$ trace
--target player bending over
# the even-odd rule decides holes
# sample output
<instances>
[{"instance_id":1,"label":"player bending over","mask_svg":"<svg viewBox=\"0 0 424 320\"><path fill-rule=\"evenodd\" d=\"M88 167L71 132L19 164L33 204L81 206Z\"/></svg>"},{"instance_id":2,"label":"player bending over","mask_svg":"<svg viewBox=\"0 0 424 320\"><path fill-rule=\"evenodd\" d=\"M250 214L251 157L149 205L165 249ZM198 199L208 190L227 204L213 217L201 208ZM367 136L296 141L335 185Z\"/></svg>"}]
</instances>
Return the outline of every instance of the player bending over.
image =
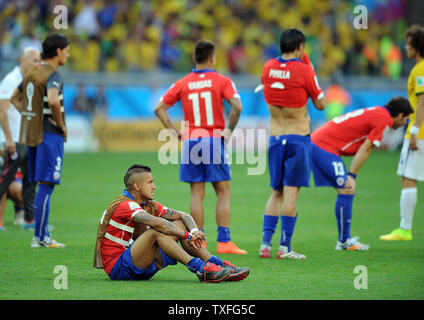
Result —
<instances>
[{"instance_id":1,"label":"player bending over","mask_svg":"<svg viewBox=\"0 0 424 320\"><path fill-rule=\"evenodd\" d=\"M249 275L249 268L238 268L230 263L210 254L207 249L203 247L204 233L198 229L193 219L189 214L168 208L153 200L156 187L149 167L141 165L133 165L127 171L124 177L125 190L110 203L102 216L98 230L93 267L103 268L112 280L149 280L155 273L169 265L174 265L179 262L187 266L190 271L196 274L201 282L240 281Z\"/></svg>"},{"instance_id":2,"label":"player bending over","mask_svg":"<svg viewBox=\"0 0 424 320\"><path fill-rule=\"evenodd\" d=\"M393 98L384 106L375 106L356 110L333 119L312 133L313 148L312 153L312 169L316 186L327 186L334 187L338 194L335 206L335 211L338 229L338 240L335 250L368 250L369 246L358 241L359 237L351 237L350 231L352 216L352 209L356 188L355 181L357 173L369 156L373 148L380 146L384 131L387 127L396 129L406 124L406 122L413 110L408 100L399 96ZM348 172L347 172L341 156L354 156Z\"/></svg>"}]
</instances>

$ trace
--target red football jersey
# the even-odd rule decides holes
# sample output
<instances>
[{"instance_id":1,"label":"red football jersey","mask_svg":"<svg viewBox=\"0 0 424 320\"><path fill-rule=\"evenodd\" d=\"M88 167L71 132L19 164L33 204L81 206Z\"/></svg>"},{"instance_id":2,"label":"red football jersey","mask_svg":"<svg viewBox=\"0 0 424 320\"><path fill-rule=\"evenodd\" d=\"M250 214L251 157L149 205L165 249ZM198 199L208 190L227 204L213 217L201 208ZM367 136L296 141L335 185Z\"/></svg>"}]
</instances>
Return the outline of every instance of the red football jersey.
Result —
<instances>
[{"instance_id":1,"label":"red football jersey","mask_svg":"<svg viewBox=\"0 0 424 320\"><path fill-rule=\"evenodd\" d=\"M392 128L394 121L386 107L376 106L374 107L359 109L348 113L335 118L313 132L311 136L313 143L323 149L334 154L349 156L355 155L359 148L366 139L370 140L376 147L380 146L384 131L387 127Z\"/></svg>"},{"instance_id":2,"label":"red football jersey","mask_svg":"<svg viewBox=\"0 0 424 320\"><path fill-rule=\"evenodd\" d=\"M132 231L137 224L132 219L133 215L142 209L142 208L139 204L132 200L128 200L121 203L116 207L106 230L106 234L102 241L100 249L101 249L101 255L104 269L108 275L119 257L129 246L123 243L129 243L129 241L132 237ZM161 217L168 208L155 201L158 207L157 216Z\"/></svg>"},{"instance_id":3,"label":"red football jersey","mask_svg":"<svg viewBox=\"0 0 424 320\"><path fill-rule=\"evenodd\" d=\"M225 128L223 99L229 100L234 97L240 98L235 86L231 79L209 69L197 70L194 69L190 74L175 82L161 98L164 103L173 106L177 101L181 100L186 122L188 122L188 128L186 127L183 136L184 139L191 137L197 138L198 137L211 136L220 137L219 132ZM191 135L194 130L196 131Z\"/></svg>"},{"instance_id":4,"label":"red football jersey","mask_svg":"<svg viewBox=\"0 0 424 320\"><path fill-rule=\"evenodd\" d=\"M264 93L265 101L271 105L290 108L299 108L305 106L309 96L313 100L317 100L325 95L319 85L317 77L311 65L302 62L298 59L285 60L279 57L266 61L263 69L261 79L264 89Z\"/></svg>"}]
</instances>

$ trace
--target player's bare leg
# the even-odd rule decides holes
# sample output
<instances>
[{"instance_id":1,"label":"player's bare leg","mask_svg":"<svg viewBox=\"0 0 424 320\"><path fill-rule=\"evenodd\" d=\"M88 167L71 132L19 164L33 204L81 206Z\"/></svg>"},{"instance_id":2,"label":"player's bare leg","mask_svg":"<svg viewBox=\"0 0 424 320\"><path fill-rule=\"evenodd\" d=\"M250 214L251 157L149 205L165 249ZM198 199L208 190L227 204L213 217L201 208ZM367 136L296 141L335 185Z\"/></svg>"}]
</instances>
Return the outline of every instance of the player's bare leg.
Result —
<instances>
[{"instance_id":1,"label":"player's bare leg","mask_svg":"<svg viewBox=\"0 0 424 320\"><path fill-rule=\"evenodd\" d=\"M22 186L19 182L13 181L15 182L12 182L8 189L8 194L10 198L15 204L17 206L22 207L23 203L22 194Z\"/></svg>"},{"instance_id":2,"label":"player's bare leg","mask_svg":"<svg viewBox=\"0 0 424 320\"><path fill-rule=\"evenodd\" d=\"M247 254L248 252L237 247L235 243L231 242L230 230L229 228L230 224L231 210L231 184L229 180L222 180L224 181L213 182L212 184L215 190L217 196L216 215L216 220L218 227L218 240L217 253L224 254Z\"/></svg>"},{"instance_id":3,"label":"player's bare leg","mask_svg":"<svg viewBox=\"0 0 424 320\"><path fill-rule=\"evenodd\" d=\"M197 182L195 183L191 183L191 195L190 212L196 224L199 228L203 228L204 226L204 218L203 201L205 194L205 183L203 182Z\"/></svg>"},{"instance_id":4,"label":"player's bare leg","mask_svg":"<svg viewBox=\"0 0 424 320\"><path fill-rule=\"evenodd\" d=\"M8 189L8 195L10 199L14 202L15 211L15 215L14 224L17 225L24 225L25 223L23 206L22 191L22 184L16 181L13 181L10 185Z\"/></svg>"},{"instance_id":5,"label":"player's bare leg","mask_svg":"<svg viewBox=\"0 0 424 320\"><path fill-rule=\"evenodd\" d=\"M285 216L296 217L297 215L297 200L300 188L299 187L285 186L284 185L283 192L283 200L280 211L280 215Z\"/></svg>"},{"instance_id":6,"label":"player's bare leg","mask_svg":"<svg viewBox=\"0 0 424 320\"><path fill-rule=\"evenodd\" d=\"M186 265L192 258L185 250L180 247L176 241L176 238L165 234L151 228L142 233L131 246L131 255L134 265L143 269L151 265L154 259L158 246L159 246L166 255Z\"/></svg>"},{"instance_id":7,"label":"player's bare leg","mask_svg":"<svg viewBox=\"0 0 424 320\"><path fill-rule=\"evenodd\" d=\"M170 236L151 228L140 235L136 240L131 247L131 255L134 265L142 269L150 266L154 260L159 247L165 255L187 266L190 270L196 274L201 282L218 282L226 280L233 272L231 268L220 267L210 263L205 264L200 258L194 258L187 253L184 248L178 245L176 237Z\"/></svg>"},{"instance_id":8,"label":"player's bare leg","mask_svg":"<svg viewBox=\"0 0 424 320\"><path fill-rule=\"evenodd\" d=\"M203 182L200 182L196 183L191 183L191 194L190 213L199 229L203 231L204 225L204 216L203 201L205 194L205 183ZM207 246L205 240L204 243L205 248Z\"/></svg>"},{"instance_id":9,"label":"player's bare leg","mask_svg":"<svg viewBox=\"0 0 424 320\"><path fill-rule=\"evenodd\" d=\"M265 214L267 215L276 216L280 216L280 210L283 199L283 190L272 190L272 192L266 204L265 209Z\"/></svg>"},{"instance_id":10,"label":"player's bare leg","mask_svg":"<svg viewBox=\"0 0 424 320\"><path fill-rule=\"evenodd\" d=\"M216 213L216 221L218 226L227 227L227 229L230 225L231 207L231 192L230 181L220 181L218 182L213 182L212 184L214 188L215 192L217 196Z\"/></svg>"}]
</instances>

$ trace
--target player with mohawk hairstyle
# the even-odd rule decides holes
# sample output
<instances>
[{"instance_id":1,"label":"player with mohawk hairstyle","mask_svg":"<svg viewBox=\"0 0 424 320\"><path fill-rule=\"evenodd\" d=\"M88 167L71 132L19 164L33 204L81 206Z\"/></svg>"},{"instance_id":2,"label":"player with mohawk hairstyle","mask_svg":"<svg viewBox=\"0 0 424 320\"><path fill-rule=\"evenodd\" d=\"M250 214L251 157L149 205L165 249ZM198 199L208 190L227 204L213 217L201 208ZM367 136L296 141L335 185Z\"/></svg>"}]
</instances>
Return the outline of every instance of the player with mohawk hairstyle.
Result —
<instances>
[{"instance_id":1,"label":"player with mohawk hairstyle","mask_svg":"<svg viewBox=\"0 0 424 320\"><path fill-rule=\"evenodd\" d=\"M93 265L97 268L103 268L112 280L147 280L154 276L158 271L170 265L174 265L180 262L187 266L189 270L196 274L201 282L240 281L249 275L249 268L239 268L230 263L210 254L203 246L204 233L198 229L192 217L186 213L168 208L153 200L156 189L150 167L137 164L129 168L124 177L125 190L111 202L101 218L98 230Z\"/></svg>"}]
</instances>

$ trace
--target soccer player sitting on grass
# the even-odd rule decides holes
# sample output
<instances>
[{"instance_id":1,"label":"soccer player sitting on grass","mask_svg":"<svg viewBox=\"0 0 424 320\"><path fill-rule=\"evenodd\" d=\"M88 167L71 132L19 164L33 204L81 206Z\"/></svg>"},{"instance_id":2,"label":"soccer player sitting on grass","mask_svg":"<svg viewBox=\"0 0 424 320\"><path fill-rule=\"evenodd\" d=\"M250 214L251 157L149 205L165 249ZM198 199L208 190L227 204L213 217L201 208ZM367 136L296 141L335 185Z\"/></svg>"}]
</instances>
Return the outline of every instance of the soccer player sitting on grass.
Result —
<instances>
[{"instance_id":1,"label":"soccer player sitting on grass","mask_svg":"<svg viewBox=\"0 0 424 320\"><path fill-rule=\"evenodd\" d=\"M185 264L189 270L196 274L201 282L240 281L249 275L249 268L239 268L226 261L222 261L219 257L211 255L203 245L204 233L198 229L193 219L189 214L168 208L153 200L155 187L150 167L141 165L133 165L127 171L124 177L125 190L112 201L102 216L98 230L93 267L103 268L112 280L148 280L158 271L169 265L174 265L178 262Z\"/></svg>"},{"instance_id":2,"label":"soccer player sitting on grass","mask_svg":"<svg viewBox=\"0 0 424 320\"><path fill-rule=\"evenodd\" d=\"M313 132L311 136L313 144L312 153L312 169L316 186L327 186L334 187L338 194L335 209L339 238L335 250L368 250L369 246L358 241L359 237L351 237L350 231L352 216L352 209L356 186L355 181L357 173L369 156L373 148L380 146L384 131L387 127L397 129L405 124L413 110L408 100L400 96L392 98L385 106L376 106L368 108L359 109L335 118ZM348 173L341 156L353 156Z\"/></svg>"}]
</instances>

